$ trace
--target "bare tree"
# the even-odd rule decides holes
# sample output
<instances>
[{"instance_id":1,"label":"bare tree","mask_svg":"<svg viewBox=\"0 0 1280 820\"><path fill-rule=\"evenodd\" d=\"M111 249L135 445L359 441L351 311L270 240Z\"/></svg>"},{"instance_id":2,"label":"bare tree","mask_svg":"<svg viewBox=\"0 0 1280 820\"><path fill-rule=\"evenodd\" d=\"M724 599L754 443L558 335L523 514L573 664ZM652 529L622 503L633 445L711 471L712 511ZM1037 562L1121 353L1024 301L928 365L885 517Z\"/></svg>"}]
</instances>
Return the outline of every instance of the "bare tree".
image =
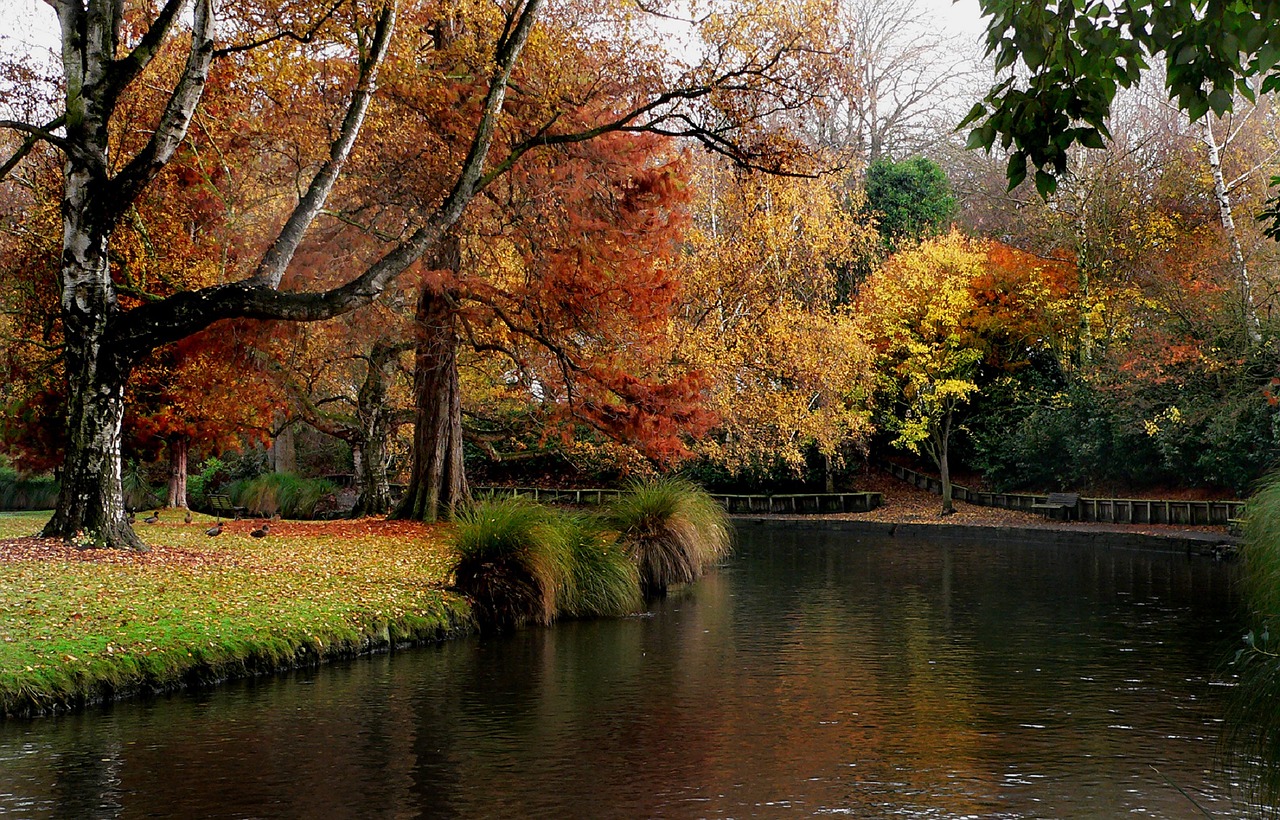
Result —
<instances>
[{"instance_id":1,"label":"bare tree","mask_svg":"<svg viewBox=\"0 0 1280 820\"><path fill-rule=\"evenodd\" d=\"M838 81L829 91L825 110L810 123L811 137L822 146L850 151L862 167L883 157L903 158L925 153L949 135L978 94L969 90L980 73L977 44L937 32L933 15L917 0L840 0L837 15L838 34L843 65Z\"/></svg>"}]
</instances>

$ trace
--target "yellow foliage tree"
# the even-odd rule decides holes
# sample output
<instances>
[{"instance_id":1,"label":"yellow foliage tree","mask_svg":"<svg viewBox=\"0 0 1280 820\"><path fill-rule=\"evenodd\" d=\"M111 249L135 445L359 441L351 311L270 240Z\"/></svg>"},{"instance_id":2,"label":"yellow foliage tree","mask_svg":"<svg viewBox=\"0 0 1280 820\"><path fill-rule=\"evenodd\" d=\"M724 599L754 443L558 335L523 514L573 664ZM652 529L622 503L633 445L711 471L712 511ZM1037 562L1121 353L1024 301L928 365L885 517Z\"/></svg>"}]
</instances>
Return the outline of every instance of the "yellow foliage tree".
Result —
<instances>
[{"instance_id":1,"label":"yellow foliage tree","mask_svg":"<svg viewBox=\"0 0 1280 820\"><path fill-rule=\"evenodd\" d=\"M928 454L939 470L943 487L942 514L954 512L948 450L956 413L977 392L976 369L983 356L980 342L970 331L968 323L977 306L972 284L986 269L987 253L983 244L952 232L895 255L863 284L856 306L877 354L878 387L886 403L885 424L896 436L892 444L915 453Z\"/></svg>"},{"instance_id":2,"label":"yellow foliage tree","mask_svg":"<svg viewBox=\"0 0 1280 820\"><path fill-rule=\"evenodd\" d=\"M836 272L874 239L874 231L844 207L847 194L835 180L743 175L709 160L696 169L693 185L698 197L693 206L694 222L688 236L681 307L676 317L677 357L707 375L708 405L720 418L719 432L699 443L700 452L734 472L750 466L769 466L777 458L798 473L807 447L814 446L831 462L839 460L842 444L861 441L869 429L870 351L848 309L836 306Z\"/></svg>"}]
</instances>

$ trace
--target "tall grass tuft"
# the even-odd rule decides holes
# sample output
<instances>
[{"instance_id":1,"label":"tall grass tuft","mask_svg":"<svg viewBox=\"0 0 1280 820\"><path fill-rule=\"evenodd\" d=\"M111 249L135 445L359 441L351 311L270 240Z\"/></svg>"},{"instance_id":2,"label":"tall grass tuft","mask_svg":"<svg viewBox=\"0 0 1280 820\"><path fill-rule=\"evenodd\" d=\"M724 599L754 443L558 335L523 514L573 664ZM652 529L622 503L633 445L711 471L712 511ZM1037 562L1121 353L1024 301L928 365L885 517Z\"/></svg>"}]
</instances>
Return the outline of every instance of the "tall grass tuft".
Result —
<instances>
[{"instance_id":1,"label":"tall grass tuft","mask_svg":"<svg viewBox=\"0 0 1280 820\"><path fill-rule=\"evenodd\" d=\"M638 569L618 542L603 530L598 520L584 516L562 515L557 521L571 557L571 577L558 608L566 615L579 618L621 616L637 611L642 604Z\"/></svg>"},{"instance_id":2,"label":"tall grass tuft","mask_svg":"<svg viewBox=\"0 0 1280 820\"><path fill-rule=\"evenodd\" d=\"M12 469L0 468L0 510L46 510L55 508L60 487L59 482L51 477L22 478Z\"/></svg>"},{"instance_id":3,"label":"tall grass tuft","mask_svg":"<svg viewBox=\"0 0 1280 820\"><path fill-rule=\"evenodd\" d=\"M1251 628L1231 667L1237 676L1237 686L1233 689L1227 724L1227 752L1236 769L1235 776L1246 785L1249 801L1262 817L1280 817L1280 666L1276 663L1280 654L1280 475L1280 471L1268 477L1249 501L1244 531L1244 592L1250 612Z\"/></svg>"},{"instance_id":4,"label":"tall grass tuft","mask_svg":"<svg viewBox=\"0 0 1280 820\"><path fill-rule=\"evenodd\" d=\"M670 586L693 581L729 552L731 545L731 532L725 512L704 490L685 480L676 478L661 478L652 481L633 484L628 491L610 503L605 517L608 524L619 532L621 544L638 567L643 594L650 597L665 595Z\"/></svg>"},{"instance_id":5,"label":"tall grass tuft","mask_svg":"<svg viewBox=\"0 0 1280 820\"><path fill-rule=\"evenodd\" d=\"M549 624L554 620L565 589L572 581L572 557L564 525L555 521L547 509L518 497L481 502L462 512L456 519L455 545L460 556L454 575L456 588L471 599L475 615L482 628L501 631L529 624Z\"/></svg>"},{"instance_id":6,"label":"tall grass tuft","mask_svg":"<svg viewBox=\"0 0 1280 820\"><path fill-rule=\"evenodd\" d=\"M314 518L316 504L325 496L336 492L336 488L331 482L321 479L306 479L287 473L267 473L252 479L237 481L228 486L228 493L235 504L246 507L253 513L269 516L279 513L282 517L304 519Z\"/></svg>"}]
</instances>

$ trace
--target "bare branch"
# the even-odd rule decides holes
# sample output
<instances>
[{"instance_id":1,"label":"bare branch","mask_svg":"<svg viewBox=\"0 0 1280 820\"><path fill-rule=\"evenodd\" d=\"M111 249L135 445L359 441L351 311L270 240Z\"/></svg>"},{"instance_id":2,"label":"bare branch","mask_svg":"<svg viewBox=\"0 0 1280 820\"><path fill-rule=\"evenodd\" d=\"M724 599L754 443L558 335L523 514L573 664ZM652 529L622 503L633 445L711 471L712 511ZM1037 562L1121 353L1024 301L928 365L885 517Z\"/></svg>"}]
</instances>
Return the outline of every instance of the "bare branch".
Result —
<instances>
[{"instance_id":1,"label":"bare branch","mask_svg":"<svg viewBox=\"0 0 1280 820\"><path fill-rule=\"evenodd\" d=\"M285 39L304 44L313 42L320 30L332 17L344 0L335 0L311 26L301 33L288 29L284 29L266 38L216 49L213 55L215 59L224 57L252 50Z\"/></svg>"},{"instance_id":2,"label":"bare branch","mask_svg":"<svg viewBox=\"0 0 1280 820\"><path fill-rule=\"evenodd\" d=\"M55 129L65 124L65 115L62 115L41 128L42 134L29 133L27 137L15 152L0 167L0 181L4 180L31 151L39 141L48 141L46 137ZM66 146L59 146L64 150Z\"/></svg>"},{"instance_id":3,"label":"bare branch","mask_svg":"<svg viewBox=\"0 0 1280 820\"><path fill-rule=\"evenodd\" d=\"M0 128L5 128L30 135L18 152L24 155L30 151L35 141L44 141L54 145L65 152L70 152L70 146L66 140L52 133L52 129L65 124L66 118L64 114L45 126L35 126L21 121L7 120L0 120ZM10 161L17 165L12 159L5 164L7 169ZM0 178L4 177L0 173Z\"/></svg>"},{"instance_id":4,"label":"bare branch","mask_svg":"<svg viewBox=\"0 0 1280 820\"><path fill-rule=\"evenodd\" d=\"M145 186L169 160L183 140L203 92L207 78L213 52L211 0L196 0L192 33L192 43L185 68L148 143L120 172L111 182L109 220L114 222L137 197Z\"/></svg>"},{"instance_id":5,"label":"bare branch","mask_svg":"<svg viewBox=\"0 0 1280 820\"><path fill-rule=\"evenodd\" d=\"M331 145L329 157L316 173L306 193L297 204L276 240L266 252L248 283L277 288L307 230L323 207L352 149L362 126L374 89L377 71L386 54L395 23L395 4L390 2L383 10L377 22L373 41L369 54L360 60L358 79L338 136Z\"/></svg>"}]
</instances>

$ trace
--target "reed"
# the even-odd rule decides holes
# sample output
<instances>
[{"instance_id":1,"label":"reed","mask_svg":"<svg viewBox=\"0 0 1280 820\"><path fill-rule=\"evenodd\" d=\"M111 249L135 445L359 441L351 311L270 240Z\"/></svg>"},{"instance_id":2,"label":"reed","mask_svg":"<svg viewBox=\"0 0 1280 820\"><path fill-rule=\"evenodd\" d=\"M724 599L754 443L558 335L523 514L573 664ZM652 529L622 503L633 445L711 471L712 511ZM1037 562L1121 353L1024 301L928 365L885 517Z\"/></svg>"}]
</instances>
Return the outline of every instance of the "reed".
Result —
<instances>
[{"instance_id":1,"label":"reed","mask_svg":"<svg viewBox=\"0 0 1280 820\"><path fill-rule=\"evenodd\" d=\"M1280 471L1268 477L1249 501L1244 530L1244 589L1252 627L1231 665L1236 681L1228 714L1226 738L1227 754L1239 783L1243 784L1250 803L1263 817L1280 817L1280 666L1277 662L1280 657L1280 476Z\"/></svg>"}]
</instances>

